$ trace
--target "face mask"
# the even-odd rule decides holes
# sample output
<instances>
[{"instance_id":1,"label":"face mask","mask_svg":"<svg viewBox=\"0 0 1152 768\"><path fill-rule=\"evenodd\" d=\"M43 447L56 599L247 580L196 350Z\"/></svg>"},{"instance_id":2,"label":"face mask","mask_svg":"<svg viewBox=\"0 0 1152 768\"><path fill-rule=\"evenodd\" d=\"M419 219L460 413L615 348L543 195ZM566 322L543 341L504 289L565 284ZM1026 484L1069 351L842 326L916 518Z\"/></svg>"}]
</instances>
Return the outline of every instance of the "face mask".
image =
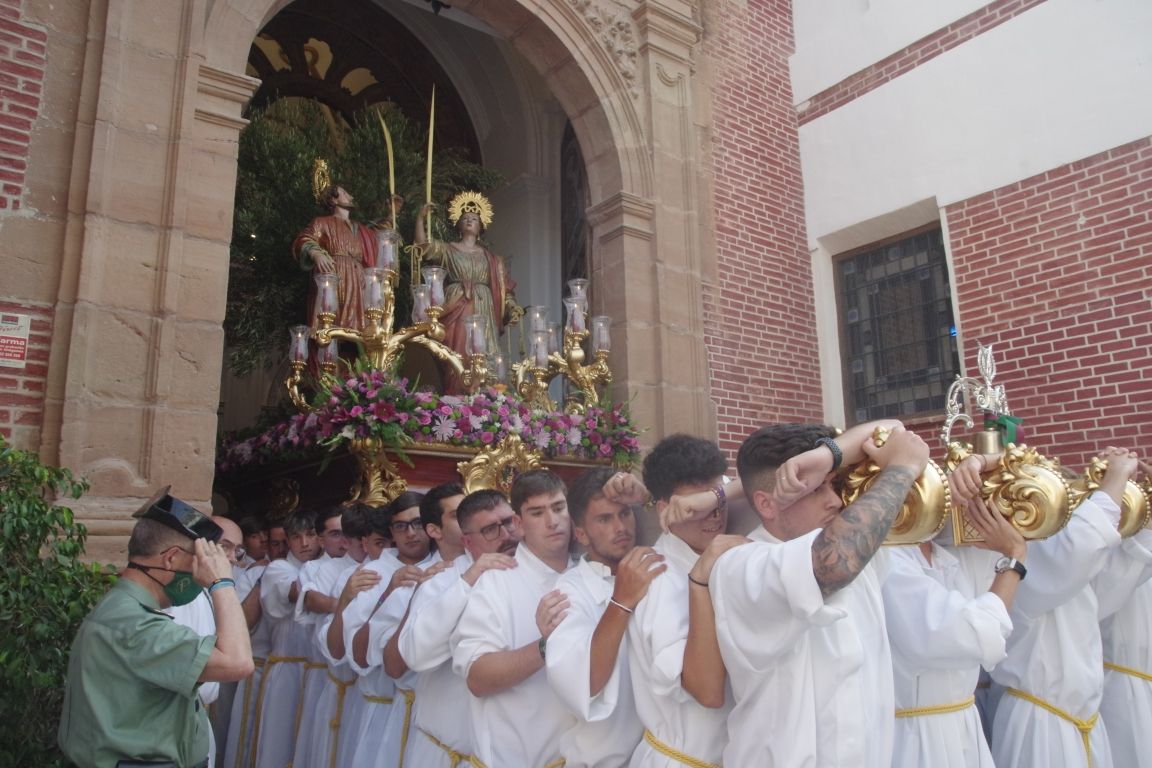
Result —
<instances>
[{"instance_id":1,"label":"face mask","mask_svg":"<svg viewBox=\"0 0 1152 768\"><path fill-rule=\"evenodd\" d=\"M128 563L129 567L143 572L162 586L165 595L174 607L186 605L195 600L204 589L195 580L192 573L183 571L175 571L155 566L146 566L135 563ZM167 585L163 584L148 572L152 570L161 570L174 574L173 578Z\"/></svg>"}]
</instances>

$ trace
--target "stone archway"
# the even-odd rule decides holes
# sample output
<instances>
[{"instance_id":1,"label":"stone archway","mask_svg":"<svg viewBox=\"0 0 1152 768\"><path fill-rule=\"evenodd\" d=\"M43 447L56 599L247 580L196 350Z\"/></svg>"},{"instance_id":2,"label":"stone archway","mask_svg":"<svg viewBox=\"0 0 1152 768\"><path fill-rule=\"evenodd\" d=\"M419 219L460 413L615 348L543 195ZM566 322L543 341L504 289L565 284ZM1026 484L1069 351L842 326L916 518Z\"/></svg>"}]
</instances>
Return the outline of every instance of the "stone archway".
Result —
<instances>
[{"instance_id":1,"label":"stone archway","mask_svg":"<svg viewBox=\"0 0 1152 768\"><path fill-rule=\"evenodd\" d=\"M290 0L189 0L165 6L166 20L136 10L133 3L110 4L103 39L92 42L100 76L85 79L79 98L94 105L92 150L68 235L77 239L77 283L60 289L67 316L53 345L63 392L48 403L43 440L46 454L88 475L94 487L77 509L93 534L91 553L99 559L116 552L129 528L128 514L159 485L173 483L173 492L197 503L208 503L211 494L223 313L241 111L257 83L243 74L250 43L265 22ZM472 14L503 36L541 75L571 121L587 165L593 249L592 272L599 311L613 316L615 396L633 400L636 419L649 427L649 440L677 430L714 434L703 333L702 281L715 279L714 257L700 235L700 161L692 52L700 34L689 0L641 0L636 7L608 0L557 0L553 2L460 0L453 11Z\"/></svg>"}]
</instances>

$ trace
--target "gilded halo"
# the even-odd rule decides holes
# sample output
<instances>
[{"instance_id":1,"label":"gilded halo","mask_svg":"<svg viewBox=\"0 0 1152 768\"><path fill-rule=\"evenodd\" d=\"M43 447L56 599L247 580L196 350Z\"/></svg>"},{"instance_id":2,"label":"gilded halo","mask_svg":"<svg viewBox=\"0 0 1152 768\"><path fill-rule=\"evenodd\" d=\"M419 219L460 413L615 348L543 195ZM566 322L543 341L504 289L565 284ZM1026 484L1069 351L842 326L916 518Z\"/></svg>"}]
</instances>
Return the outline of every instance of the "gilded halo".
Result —
<instances>
[{"instance_id":1,"label":"gilded halo","mask_svg":"<svg viewBox=\"0 0 1152 768\"><path fill-rule=\"evenodd\" d=\"M456 225L463 214L468 212L477 213L484 228L488 228L493 220L493 212L492 205L484 195L475 191L466 191L458 193L450 202L448 209L448 218L452 225Z\"/></svg>"},{"instance_id":2,"label":"gilded halo","mask_svg":"<svg viewBox=\"0 0 1152 768\"><path fill-rule=\"evenodd\" d=\"M314 161L312 173L312 189L314 197L317 203L324 203L323 196L332 183L331 176L328 164L325 159L317 157Z\"/></svg>"}]
</instances>

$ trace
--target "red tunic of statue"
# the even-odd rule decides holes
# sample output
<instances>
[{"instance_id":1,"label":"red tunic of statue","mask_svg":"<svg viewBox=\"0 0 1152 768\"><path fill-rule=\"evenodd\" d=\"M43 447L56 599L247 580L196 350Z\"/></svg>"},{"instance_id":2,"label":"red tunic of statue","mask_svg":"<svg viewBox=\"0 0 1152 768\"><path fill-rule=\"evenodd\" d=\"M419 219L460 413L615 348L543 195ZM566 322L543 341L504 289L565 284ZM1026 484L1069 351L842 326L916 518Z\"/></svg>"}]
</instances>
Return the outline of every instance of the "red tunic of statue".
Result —
<instances>
[{"instance_id":1,"label":"red tunic of statue","mask_svg":"<svg viewBox=\"0 0 1152 768\"><path fill-rule=\"evenodd\" d=\"M316 265L313 253L317 248L330 255L335 263L335 272L339 277L338 293L339 307L335 322L336 326L360 329L364 324L362 293L364 267L374 267L376 252L376 239L372 230L358 223L333 215L316 217L299 235L291 247L303 269L316 270ZM319 325L316 315L316 287L314 283L309 288L308 321L314 328Z\"/></svg>"}]
</instances>

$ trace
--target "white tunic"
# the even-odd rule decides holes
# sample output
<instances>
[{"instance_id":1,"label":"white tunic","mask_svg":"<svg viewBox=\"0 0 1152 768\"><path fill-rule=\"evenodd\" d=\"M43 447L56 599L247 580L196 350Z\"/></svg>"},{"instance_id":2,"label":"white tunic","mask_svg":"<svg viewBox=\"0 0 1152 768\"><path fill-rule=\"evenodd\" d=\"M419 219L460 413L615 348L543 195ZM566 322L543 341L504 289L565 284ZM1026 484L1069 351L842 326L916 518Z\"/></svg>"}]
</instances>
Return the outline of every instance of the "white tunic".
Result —
<instances>
[{"instance_id":1,"label":"white tunic","mask_svg":"<svg viewBox=\"0 0 1152 768\"><path fill-rule=\"evenodd\" d=\"M326 659L333 684L332 697L324 710L318 709L318 717L322 711L330 712L326 715L330 724L340 714L333 734L336 738L336 767L350 765L365 710L370 706L357 689L358 675L352 669L345 657L335 658L330 654L327 644L328 631L334 620L334 615L329 614L317 627L315 641ZM332 588L332 594L338 597L357 568L351 566L339 574ZM331 756L329 752L328 762L321 763L321 768L330 764Z\"/></svg>"},{"instance_id":2,"label":"white tunic","mask_svg":"<svg viewBox=\"0 0 1152 768\"><path fill-rule=\"evenodd\" d=\"M643 729L636 712L629 667L627 641L622 639L614 668L604 688L594 697L590 691L591 642L597 625L608 606L613 591L614 577L607 566L581 558L577 565L559 578L555 587L565 594L570 604L567 614L549 637L547 645L547 677L553 691L575 717L573 724L561 738L561 752L565 756L567 768L617 768L627 763L642 735Z\"/></svg>"},{"instance_id":3,"label":"white tunic","mask_svg":"<svg viewBox=\"0 0 1152 768\"><path fill-rule=\"evenodd\" d=\"M255 668L253 675L239 682L234 697L230 723L228 728L227 745L223 752L223 758L218 764L220 768L248 768L252 763L253 741L259 710L258 693L260 689L267 657L271 649L271 622L262 617L249 632ZM266 565L256 565L236 573L236 589L238 598L243 602L263 575Z\"/></svg>"},{"instance_id":4,"label":"white tunic","mask_svg":"<svg viewBox=\"0 0 1152 768\"><path fill-rule=\"evenodd\" d=\"M709 582L717 617L718 639L736 700L728 723L731 740L723 755L723 765L786 768L822 768L887 767L891 763L895 708L891 660L881 593L885 555L881 550L850 584L825 600L813 571L811 548L819 529L789 542L780 542L760 527L750 535L754 542L725 552L716 562Z\"/></svg>"},{"instance_id":5,"label":"white tunic","mask_svg":"<svg viewBox=\"0 0 1152 768\"><path fill-rule=\"evenodd\" d=\"M467 604L472 588L462 577L475 561L466 554L454 559L452 566L420 585L412 600L410 614L401 631L398 646L401 655L411 670L417 673L415 684L416 702L413 714L413 734L409 740L405 763L413 768L452 768L452 756L431 738L460 755L471 755L473 750L470 714L472 696L464 679L453 671L451 637Z\"/></svg>"},{"instance_id":6,"label":"white tunic","mask_svg":"<svg viewBox=\"0 0 1152 768\"><path fill-rule=\"evenodd\" d=\"M699 557L679 537L666 533L655 542L654 549L665 557L667 570L653 580L646 595L635 608L627 634L630 670L637 713L642 724L659 741L673 749L708 763L719 763L727 738L725 729L729 708L705 708L680 685L689 626L689 600L687 575ZM640 741L630 763L633 768L683 768L681 763L661 753L646 741Z\"/></svg>"},{"instance_id":7,"label":"white tunic","mask_svg":"<svg viewBox=\"0 0 1152 768\"><path fill-rule=\"evenodd\" d=\"M299 723L294 751L294 764L309 765L319 728L315 715L321 692L328 683L326 660L314 640L316 626L324 617L320 614L312 613L304 607L305 596L308 591L316 591L316 580L322 569L331 568L332 563L341 562L343 558L334 559L324 552L319 558L302 564L298 578L299 588L294 610L294 620L303 627L309 639L307 646L307 660L301 688Z\"/></svg>"},{"instance_id":8,"label":"white tunic","mask_svg":"<svg viewBox=\"0 0 1152 768\"><path fill-rule=\"evenodd\" d=\"M1123 542L1114 552L1106 571L1098 576L1094 586L1100 602L1103 655L1105 662L1148 676L1152 674L1152 577L1152 530L1146 528ZM1106 669L1103 695L1100 707L1101 717L1105 722L1115 765L1136 768L1152 768L1152 743L1148 730L1152 720L1152 680L1126 671Z\"/></svg>"},{"instance_id":9,"label":"white tunic","mask_svg":"<svg viewBox=\"0 0 1152 768\"><path fill-rule=\"evenodd\" d=\"M303 603L307 591L337 599L336 585L344 571L352 572L359 564L349 554L338 558L328 558L316 561L318 567L302 569L300 595L297 605L297 621L308 625L312 638L309 656L313 661L324 664L324 668L309 675L305 693L305 705L300 734L297 743L295 765L312 765L325 768L330 764L338 743L337 737L343 718L343 706L337 711L339 698L336 680L355 680L345 664L340 663L333 667L322 644L328 634L319 635L320 628L327 626L332 615L307 612ZM340 585L341 590L346 579Z\"/></svg>"},{"instance_id":10,"label":"white tunic","mask_svg":"<svg viewBox=\"0 0 1152 768\"><path fill-rule=\"evenodd\" d=\"M541 636L534 617L540 599L555 586L560 574L531 553L527 545L522 542L516 552L517 567L509 570L490 570L480 576L453 635L453 670L466 680L473 663L481 656L489 653L517 649L537 641ZM545 672L542 667L525 680L499 693L471 699L471 720L475 743L474 755L489 768L541 768L561 758L559 738L572 722L572 717L549 687Z\"/></svg>"},{"instance_id":11,"label":"white tunic","mask_svg":"<svg viewBox=\"0 0 1152 768\"><path fill-rule=\"evenodd\" d=\"M289 552L287 558L276 560L269 564L261 580L261 601L264 620L271 623L272 649L267 661L262 684L259 729L256 739L256 768L282 768L293 761L302 686L310 640L307 630L294 621L295 603L289 599L289 593L298 576L303 563Z\"/></svg>"},{"instance_id":12,"label":"white tunic","mask_svg":"<svg viewBox=\"0 0 1152 768\"><path fill-rule=\"evenodd\" d=\"M977 593L956 555L933 543L931 565L917 546L892 547L888 551L889 571L882 590L893 663L897 711L957 704L973 697L981 665L990 669L1004 658L1011 622L1002 599L988 592ZM895 768L994 768L991 755L974 703L959 711L930 713L896 718L893 764Z\"/></svg>"},{"instance_id":13,"label":"white tunic","mask_svg":"<svg viewBox=\"0 0 1152 768\"><path fill-rule=\"evenodd\" d=\"M358 665L352 657L353 640L356 633L368 621L384 594L394 573L404 565L391 551L387 551L364 567L381 574L381 580L376 586L357 595L344 611L344 635L347 663L359 676L357 687L365 702L349 763L354 768L373 768L383 761L398 759L400 745L398 740L390 740L386 725L397 702L394 683L379 665L365 667ZM439 561L439 555L435 553L415 565L424 570ZM402 697L398 703L401 710L404 705Z\"/></svg>"},{"instance_id":14,"label":"white tunic","mask_svg":"<svg viewBox=\"0 0 1152 768\"><path fill-rule=\"evenodd\" d=\"M176 623L191 629L201 636L216 635L216 627L212 602L206 588L192 602L182 606L172 606L164 610ZM202 704L207 707L217 701L221 688L220 682L206 682L199 685L197 691ZM210 737L209 742L209 765L215 765L218 751L217 734L209 720Z\"/></svg>"},{"instance_id":15,"label":"white tunic","mask_svg":"<svg viewBox=\"0 0 1152 768\"><path fill-rule=\"evenodd\" d=\"M383 727L385 744L391 746L380 751L375 764L376 768L396 768L404 763L403 757L412 738L412 712L416 699L414 688L416 673L408 669L399 679L393 678L395 689L394 703ZM384 647L395 633L404 617L416 588L409 586L402 586L393 591L369 621L368 645L366 654L367 668L383 671Z\"/></svg>"},{"instance_id":16,"label":"white tunic","mask_svg":"<svg viewBox=\"0 0 1152 768\"><path fill-rule=\"evenodd\" d=\"M1103 685L1103 661L1096 594L1089 582L1105 567L1111 549L1121 541L1116 529L1120 510L1107 494L1096 492L1076 509L1066 527L1048 539L1030 542L1027 563L1028 575L1019 587L1010 613L1014 629L1008 641L1007 657L991 672L994 680L1005 687L1022 690L1085 722L1098 713ZM1007 693L1000 698L994 721L992 751L997 765L1021 768L1083 768L1089 761L1078 726L1028 701ZM1092 768L1108 768L1112 763L1104 725L1099 723L1090 731Z\"/></svg>"}]
</instances>

